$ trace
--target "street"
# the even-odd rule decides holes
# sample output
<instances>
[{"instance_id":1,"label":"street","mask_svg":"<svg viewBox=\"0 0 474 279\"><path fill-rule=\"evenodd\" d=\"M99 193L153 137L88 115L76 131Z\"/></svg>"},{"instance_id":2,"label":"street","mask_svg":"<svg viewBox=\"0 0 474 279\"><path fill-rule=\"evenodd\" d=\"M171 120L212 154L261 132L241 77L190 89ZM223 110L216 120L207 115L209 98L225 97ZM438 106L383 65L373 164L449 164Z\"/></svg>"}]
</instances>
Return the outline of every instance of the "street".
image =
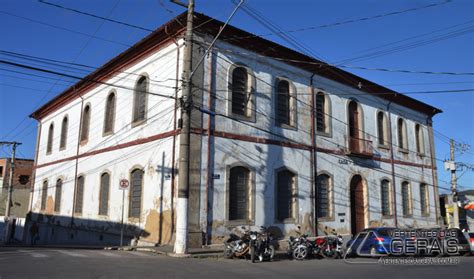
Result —
<instances>
[{"instance_id":1,"label":"street","mask_svg":"<svg viewBox=\"0 0 474 279\"><path fill-rule=\"evenodd\" d=\"M245 260L239 260L176 258L146 252L79 249L16 248L0 248L0 279L19 278L219 278L316 278L320 277L331 278L371 278L378 276L386 278L474 278L474 257L460 257L460 263L456 265L440 266L404 266L373 264L368 264L375 261L368 259L361 259L367 264L349 264L342 260L320 260L314 259L303 261L294 261L285 259L253 264Z\"/></svg>"}]
</instances>

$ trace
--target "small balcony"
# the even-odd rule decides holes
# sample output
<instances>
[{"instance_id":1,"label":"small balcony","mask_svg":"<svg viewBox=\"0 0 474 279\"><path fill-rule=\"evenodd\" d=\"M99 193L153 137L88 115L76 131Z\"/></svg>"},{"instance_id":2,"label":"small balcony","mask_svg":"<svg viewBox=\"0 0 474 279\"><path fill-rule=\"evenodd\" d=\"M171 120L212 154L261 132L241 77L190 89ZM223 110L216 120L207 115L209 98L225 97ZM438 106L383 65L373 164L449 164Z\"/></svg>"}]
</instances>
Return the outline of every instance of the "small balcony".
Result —
<instances>
[{"instance_id":1,"label":"small balcony","mask_svg":"<svg viewBox=\"0 0 474 279\"><path fill-rule=\"evenodd\" d=\"M349 147L346 151L346 154L352 156L362 157L367 158L372 158L374 155L372 141L358 138L350 137L349 140Z\"/></svg>"}]
</instances>

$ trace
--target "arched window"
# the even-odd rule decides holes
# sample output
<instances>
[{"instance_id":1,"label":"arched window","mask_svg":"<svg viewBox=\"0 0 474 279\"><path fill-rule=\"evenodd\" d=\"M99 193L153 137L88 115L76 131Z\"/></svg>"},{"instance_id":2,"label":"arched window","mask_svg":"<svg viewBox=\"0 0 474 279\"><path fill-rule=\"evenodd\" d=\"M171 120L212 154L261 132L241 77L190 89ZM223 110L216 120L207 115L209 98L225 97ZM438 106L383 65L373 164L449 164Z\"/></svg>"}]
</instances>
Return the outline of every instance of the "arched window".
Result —
<instances>
[{"instance_id":1,"label":"arched window","mask_svg":"<svg viewBox=\"0 0 474 279\"><path fill-rule=\"evenodd\" d=\"M391 208L391 199L390 182L385 179L381 181L381 203L382 215L384 216L388 216L392 215Z\"/></svg>"},{"instance_id":2,"label":"arched window","mask_svg":"<svg viewBox=\"0 0 474 279\"><path fill-rule=\"evenodd\" d=\"M239 166L230 169L229 186L229 220L249 220L249 194L250 172L247 168Z\"/></svg>"},{"instance_id":3,"label":"arched window","mask_svg":"<svg viewBox=\"0 0 474 279\"><path fill-rule=\"evenodd\" d=\"M277 100L276 109L276 121L278 126L285 125L291 125L292 123L291 119L290 104L290 85L288 81L284 80L278 80L276 90L277 90L276 95L276 102Z\"/></svg>"},{"instance_id":4,"label":"arched window","mask_svg":"<svg viewBox=\"0 0 474 279\"><path fill-rule=\"evenodd\" d=\"M350 100L348 107L348 117L349 139L349 148L352 153L359 154L370 154L371 152L370 146L367 145L368 142L364 139L363 124L363 117L362 110L358 103L354 100Z\"/></svg>"},{"instance_id":5,"label":"arched window","mask_svg":"<svg viewBox=\"0 0 474 279\"><path fill-rule=\"evenodd\" d=\"M86 105L86 106L84 109L82 118L81 133L80 138L81 142L86 141L88 140L90 127L91 108L90 105Z\"/></svg>"},{"instance_id":6,"label":"arched window","mask_svg":"<svg viewBox=\"0 0 474 279\"><path fill-rule=\"evenodd\" d=\"M101 176L100 181L99 202L99 215L104 215L104 216L108 214L109 191L110 189L110 175L107 173L103 173Z\"/></svg>"},{"instance_id":7,"label":"arched window","mask_svg":"<svg viewBox=\"0 0 474 279\"><path fill-rule=\"evenodd\" d=\"M53 141L54 133L54 123L51 123L49 127L48 133L47 144L47 148L46 153L49 154L52 152Z\"/></svg>"},{"instance_id":8,"label":"arched window","mask_svg":"<svg viewBox=\"0 0 474 279\"><path fill-rule=\"evenodd\" d=\"M415 131L416 149L417 153L422 154L424 153L424 143L423 132L422 128L420 124L416 124L415 127Z\"/></svg>"},{"instance_id":9,"label":"arched window","mask_svg":"<svg viewBox=\"0 0 474 279\"><path fill-rule=\"evenodd\" d=\"M105 135L113 133L114 128L115 110L116 102L115 93L111 92L107 97L105 110L104 123L103 134Z\"/></svg>"},{"instance_id":10,"label":"arched window","mask_svg":"<svg viewBox=\"0 0 474 279\"><path fill-rule=\"evenodd\" d=\"M249 96L250 94L247 69L243 67L236 67L232 73L232 92L231 105L232 109L231 110L233 114L244 116L249 116L248 109Z\"/></svg>"},{"instance_id":11,"label":"arched window","mask_svg":"<svg viewBox=\"0 0 474 279\"><path fill-rule=\"evenodd\" d=\"M76 192L74 209L74 213L82 214L83 210L84 190L85 179L84 176L79 176L77 179Z\"/></svg>"},{"instance_id":12,"label":"arched window","mask_svg":"<svg viewBox=\"0 0 474 279\"><path fill-rule=\"evenodd\" d=\"M66 147L67 142L68 126L68 118L69 117L65 116L62 121L61 127L60 144L60 150L65 149Z\"/></svg>"},{"instance_id":13,"label":"arched window","mask_svg":"<svg viewBox=\"0 0 474 279\"><path fill-rule=\"evenodd\" d=\"M424 215L428 215L429 213L429 199L428 188L427 184L423 183L421 183L420 186L420 200L421 214Z\"/></svg>"},{"instance_id":14,"label":"arched window","mask_svg":"<svg viewBox=\"0 0 474 279\"><path fill-rule=\"evenodd\" d=\"M295 174L288 170L280 170L277 174L277 179L276 198L277 202L276 209L276 220L282 221L295 218L295 194L296 187L295 178Z\"/></svg>"},{"instance_id":15,"label":"arched window","mask_svg":"<svg viewBox=\"0 0 474 279\"><path fill-rule=\"evenodd\" d=\"M135 123L140 123L146 120L147 101L148 89L148 81L147 77L143 76L137 81L135 88L133 107L133 113L132 122Z\"/></svg>"},{"instance_id":16,"label":"arched window","mask_svg":"<svg viewBox=\"0 0 474 279\"><path fill-rule=\"evenodd\" d=\"M398 142L398 146L400 149L407 150L408 148L407 142L408 144L406 126L405 121L401 118L399 118L397 124Z\"/></svg>"},{"instance_id":17,"label":"arched window","mask_svg":"<svg viewBox=\"0 0 474 279\"><path fill-rule=\"evenodd\" d=\"M129 217L136 218L140 218L141 210L142 195L143 187L143 171L140 169L136 169L132 171L131 176L131 186L129 200Z\"/></svg>"},{"instance_id":18,"label":"arched window","mask_svg":"<svg viewBox=\"0 0 474 279\"><path fill-rule=\"evenodd\" d=\"M62 191L62 180L60 179L58 179L56 183L55 196L54 207L54 211L56 212L60 212L61 201Z\"/></svg>"},{"instance_id":19,"label":"arched window","mask_svg":"<svg viewBox=\"0 0 474 279\"><path fill-rule=\"evenodd\" d=\"M316 120L316 131L322 133L326 133L327 135L330 131L329 119L330 111L330 104L329 100L325 94L319 91L316 95L316 110L315 114Z\"/></svg>"},{"instance_id":20,"label":"arched window","mask_svg":"<svg viewBox=\"0 0 474 279\"><path fill-rule=\"evenodd\" d=\"M379 145L384 145L384 146L388 145L387 141L388 139L388 135L387 118L384 112L380 111L377 114L377 123L378 141Z\"/></svg>"},{"instance_id":21,"label":"arched window","mask_svg":"<svg viewBox=\"0 0 474 279\"><path fill-rule=\"evenodd\" d=\"M410 185L408 182L404 181L403 183L402 181L402 206L403 214L404 216L408 216L412 214L411 195Z\"/></svg>"},{"instance_id":22,"label":"arched window","mask_svg":"<svg viewBox=\"0 0 474 279\"><path fill-rule=\"evenodd\" d=\"M320 218L329 218L331 215L330 188L331 186L331 179L329 175L325 174L321 174L317 176L317 217Z\"/></svg>"},{"instance_id":23,"label":"arched window","mask_svg":"<svg viewBox=\"0 0 474 279\"><path fill-rule=\"evenodd\" d=\"M42 187L41 198L41 203L40 208L41 210L45 210L46 208L47 198L48 182L46 179L43 183Z\"/></svg>"}]
</instances>

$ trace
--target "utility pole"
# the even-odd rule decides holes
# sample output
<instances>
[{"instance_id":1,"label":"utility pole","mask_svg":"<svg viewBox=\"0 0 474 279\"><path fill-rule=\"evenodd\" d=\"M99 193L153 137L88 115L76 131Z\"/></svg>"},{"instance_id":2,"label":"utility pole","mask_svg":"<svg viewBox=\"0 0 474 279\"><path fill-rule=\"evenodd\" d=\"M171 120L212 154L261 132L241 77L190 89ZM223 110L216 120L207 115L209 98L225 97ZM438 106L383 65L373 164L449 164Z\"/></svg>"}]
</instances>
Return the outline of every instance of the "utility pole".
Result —
<instances>
[{"instance_id":1,"label":"utility pole","mask_svg":"<svg viewBox=\"0 0 474 279\"><path fill-rule=\"evenodd\" d=\"M456 165L454 155L454 141L452 138L450 141L450 158L451 168L450 166L451 174L451 185L452 197L453 219L453 227L455 228L459 228L459 211L457 203L457 184L456 169Z\"/></svg>"},{"instance_id":2,"label":"utility pole","mask_svg":"<svg viewBox=\"0 0 474 279\"><path fill-rule=\"evenodd\" d=\"M16 142L0 142L0 145L12 145L12 152L10 165L9 176L9 180L5 210L5 232L4 230L5 236L5 243L9 243L10 222L10 212L12 201L13 179L15 165L15 161L16 147L22 143Z\"/></svg>"},{"instance_id":3,"label":"utility pole","mask_svg":"<svg viewBox=\"0 0 474 279\"><path fill-rule=\"evenodd\" d=\"M180 136L179 159L178 175L179 179L178 184L178 189L176 229L176 238L173 252L177 255L183 255L187 254L188 229L188 209L189 187L189 167L190 145L190 130L192 105L192 94L191 90L192 84L191 80L192 62L193 38L193 24L194 0L188 0L187 24L186 28L183 72L182 91L182 97L180 101L182 126ZM184 4L175 0L171 2L184 6Z\"/></svg>"}]
</instances>

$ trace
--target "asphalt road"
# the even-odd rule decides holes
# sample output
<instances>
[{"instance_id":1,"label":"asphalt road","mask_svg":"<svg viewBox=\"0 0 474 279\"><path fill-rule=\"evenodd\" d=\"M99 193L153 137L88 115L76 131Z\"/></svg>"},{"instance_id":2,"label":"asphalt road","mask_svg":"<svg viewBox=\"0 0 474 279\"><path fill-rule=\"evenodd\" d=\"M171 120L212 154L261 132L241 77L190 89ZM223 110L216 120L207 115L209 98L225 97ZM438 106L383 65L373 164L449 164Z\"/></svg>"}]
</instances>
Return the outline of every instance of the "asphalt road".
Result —
<instances>
[{"instance_id":1,"label":"asphalt road","mask_svg":"<svg viewBox=\"0 0 474 279\"><path fill-rule=\"evenodd\" d=\"M343 260L321 260L315 259L303 261L281 260L253 264L246 260L186 259L175 258L144 252L73 249L15 248L0 248L0 279L19 278L183 278L293 278L343 278L347 279L368 278L458 278L474 279L474 257L459 257L459 264L443 265L383 265L371 259L355 260L359 263L348 263Z\"/></svg>"}]
</instances>

